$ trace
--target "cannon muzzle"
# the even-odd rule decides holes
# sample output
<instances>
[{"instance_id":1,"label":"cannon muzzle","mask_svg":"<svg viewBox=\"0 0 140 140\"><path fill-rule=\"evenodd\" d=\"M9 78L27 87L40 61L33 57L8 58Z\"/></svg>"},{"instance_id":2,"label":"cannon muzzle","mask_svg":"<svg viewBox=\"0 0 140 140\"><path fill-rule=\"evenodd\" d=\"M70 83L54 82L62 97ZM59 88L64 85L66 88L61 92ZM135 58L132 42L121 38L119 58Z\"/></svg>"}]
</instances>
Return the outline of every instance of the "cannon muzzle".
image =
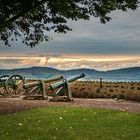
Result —
<instances>
[{"instance_id":1,"label":"cannon muzzle","mask_svg":"<svg viewBox=\"0 0 140 140\"><path fill-rule=\"evenodd\" d=\"M85 77L85 74L84 73L80 73L82 74L78 75L68 78L67 81L68 82L70 83L78 79Z\"/></svg>"}]
</instances>

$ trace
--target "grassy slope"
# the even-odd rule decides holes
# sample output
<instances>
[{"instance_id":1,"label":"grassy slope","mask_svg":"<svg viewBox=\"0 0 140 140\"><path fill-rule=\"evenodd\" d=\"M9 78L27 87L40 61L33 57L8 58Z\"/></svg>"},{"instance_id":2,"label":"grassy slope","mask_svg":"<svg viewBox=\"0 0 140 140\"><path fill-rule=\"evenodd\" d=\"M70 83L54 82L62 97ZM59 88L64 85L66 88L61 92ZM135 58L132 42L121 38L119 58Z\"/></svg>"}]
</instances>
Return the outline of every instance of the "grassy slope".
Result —
<instances>
[{"instance_id":1,"label":"grassy slope","mask_svg":"<svg viewBox=\"0 0 140 140\"><path fill-rule=\"evenodd\" d=\"M66 107L49 107L51 108L37 109L30 111L7 115L0 115L0 140L47 140L51 139L66 140L122 140L140 140L140 114L134 114L116 111L88 108Z\"/></svg>"}]
</instances>

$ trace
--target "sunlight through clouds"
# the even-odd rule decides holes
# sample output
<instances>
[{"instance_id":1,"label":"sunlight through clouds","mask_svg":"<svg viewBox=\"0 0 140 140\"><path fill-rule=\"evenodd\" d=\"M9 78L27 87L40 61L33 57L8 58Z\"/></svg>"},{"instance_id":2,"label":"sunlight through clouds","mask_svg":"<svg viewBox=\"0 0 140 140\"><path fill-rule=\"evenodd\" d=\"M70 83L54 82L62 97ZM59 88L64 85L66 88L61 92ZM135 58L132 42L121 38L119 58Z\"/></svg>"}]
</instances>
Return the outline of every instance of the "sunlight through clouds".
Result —
<instances>
[{"instance_id":1,"label":"sunlight through clouds","mask_svg":"<svg viewBox=\"0 0 140 140\"><path fill-rule=\"evenodd\" d=\"M35 66L50 67L66 70L70 69L83 68L93 68L93 69L106 71L107 70L115 69L129 67L133 67L140 66L140 57L138 56L98 56L97 55L95 56L74 55L58 56L60 57L56 56L56 57L52 55L53 56L49 55L51 56L46 57L48 56L35 57L37 56L31 57L0 57L0 62L1 68L15 68L28 67Z\"/></svg>"}]
</instances>

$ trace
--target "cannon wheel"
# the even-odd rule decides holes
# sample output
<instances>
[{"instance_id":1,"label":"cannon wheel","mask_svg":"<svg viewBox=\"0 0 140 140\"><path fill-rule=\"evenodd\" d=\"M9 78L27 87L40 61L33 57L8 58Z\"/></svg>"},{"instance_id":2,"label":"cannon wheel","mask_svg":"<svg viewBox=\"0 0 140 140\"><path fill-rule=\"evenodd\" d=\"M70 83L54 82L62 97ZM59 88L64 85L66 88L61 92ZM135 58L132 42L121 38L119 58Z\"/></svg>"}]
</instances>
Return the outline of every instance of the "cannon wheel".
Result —
<instances>
[{"instance_id":1,"label":"cannon wheel","mask_svg":"<svg viewBox=\"0 0 140 140\"><path fill-rule=\"evenodd\" d=\"M15 75L11 76L8 80L7 78L6 84L5 82L7 92L10 96L14 96L23 95L24 91L23 86L25 82L24 78L20 75Z\"/></svg>"},{"instance_id":2,"label":"cannon wheel","mask_svg":"<svg viewBox=\"0 0 140 140\"><path fill-rule=\"evenodd\" d=\"M0 89L0 95L5 96L7 95L7 90L6 89L5 82L9 77L9 75L4 75L0 77L0 84L1 82Z\"/></svg>"}]
</instances>

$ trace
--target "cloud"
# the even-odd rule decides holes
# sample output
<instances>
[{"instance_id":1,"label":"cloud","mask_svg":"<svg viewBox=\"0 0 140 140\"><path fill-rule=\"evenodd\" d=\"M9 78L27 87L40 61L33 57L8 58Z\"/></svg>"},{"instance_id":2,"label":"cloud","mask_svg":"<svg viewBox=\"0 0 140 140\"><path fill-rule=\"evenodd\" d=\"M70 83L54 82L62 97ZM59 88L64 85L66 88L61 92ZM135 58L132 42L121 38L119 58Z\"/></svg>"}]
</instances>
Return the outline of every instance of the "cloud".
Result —
<instances>
[{"instance_id":1,"label":"cloud","mask_svg":"<svg viewBox=\"0 0 140 140\"><path fill-rule=\"evenodd\" d=\"M4 58L0 58L0 61L1 69L4 68L9 68L7 69L16 68L28 67L35 66L41 66L47 63L48 59L49 58L32 58L34 59L30 58L25 58L27 57L19 58L15 58L10 57L3 59Z\"/></svg>"},{"instance_id":2,"label":"cloud","mask_svg":"<svg viewBox=\"0 0 140 140\"><path fill-rule=\"evenodd\" d=\"M12 47L6 47L1 41L0 46L0 57L8 57L5 59L0 58L0 64L1 68L14 68L19 67L42 66L49 66L61 69L68 69L85 67L86 68L93 68L101 70L105 70L119 68L134 66L140 66L140 57L136 58L135 55L139 56L140 52L140 17L139 19L140 11L140 6L135 12L130 10L127 12L116 11L111 13L112 21L104 25L100 23L98 19L92 18L88 21L78 20L80 21L69 21L68 23L70 27L72 27L73 31L71 31L66 34L55 34L49 33L54 39L49 42L44 42L34 48L26 47L22 44L20 42L14 43ZM129 57L127 60L122 59L121 61L117 60L118 61L99 61L101 62L93 61L89 61L86 56L86 55L90 58L95 58L96 54L98 59L103 58L106 54L107 60L111 56L113 59L115 56L115 59L120 58L120 54L122 56L128 55ZM66 61L66 59L71 59L70 61ZM130 57L131 54L133 58Z\"/></svg>"},{"instance_id":3,"label":"cloud","mask_svg":"<svg viewBox=\"0 0 140 140\"><path fill-rule=\"evenodd\" d=\"M72 21L68 24L73 28L73 32L69 32L65 35L61 34L54 35L54 40L47 43L47 52L53 53L66 54L78 53L85 54L136 54L140 54L140 46L139 48L140 40L140 21L139 17L140 13L140 8L138 8L137 11L119 12L121 11L114 12L110 15L113 17L112 21L104 25L105 24L100 24L99 20L92 18L91 20L87 21L81 21L81 20L77 22ZM40 47L45 48L46 44L45 43L41 45L40 46Z\"/></svg>"},{"instance_id":4,"label":"cloud","mask_svg":"<svg viewBox=\"0 0 140 140\"><path fill-rule=\"evenodd\" d=\"M67 69L86 68L91 68L99 70L104 70L104 71L108 70L121 68L130 67L140 66L140 57L138 56L119 56L121 57L113 56L109 56L111 57L105 56L79 56L81 55L74 56L68 55L70 56L55 56L51 55L53 56L48 56L28 57L16 57L18 58L12 57L0 57L0 62L1 68L16 68L25 67L38 66L51 67L59 69L63 69L67 70Z\"/></svg>"},{"instance_id":5,"label":"cloud","mask_svg":"<svg viewBox=\"0 0 140 140\"><path fill-rule=\"evenodd\" d=\"M56 68L61 69L65 69L63 68L67 69L80 68L92 68L98 70L104 71L108 70L117 69L129 67L133 67L140 66L140 59L138 63L138 60L130 60L128 61L111 61L97 62L85 61L73 62L75 61L68 63L58 63L60 64L56 65Z\"/></svg>"}]
</instances>

